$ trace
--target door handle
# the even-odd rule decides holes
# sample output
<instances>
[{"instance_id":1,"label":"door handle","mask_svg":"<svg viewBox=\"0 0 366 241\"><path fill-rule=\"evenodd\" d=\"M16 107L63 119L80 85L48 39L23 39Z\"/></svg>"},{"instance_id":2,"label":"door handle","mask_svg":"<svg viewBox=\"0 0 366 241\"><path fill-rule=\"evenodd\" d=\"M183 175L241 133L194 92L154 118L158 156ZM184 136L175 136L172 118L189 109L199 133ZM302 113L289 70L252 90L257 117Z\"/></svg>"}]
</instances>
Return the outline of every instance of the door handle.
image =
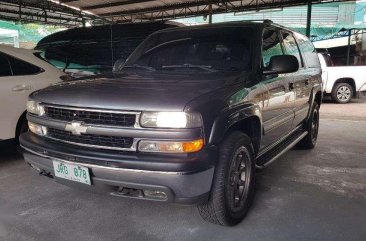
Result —
<instances>
[{"instance_id":1,"label":"door handle","mask_svg":"<svg viewBox=\"0 0 366 241\"><path fill-rule=\"evenodd\" d=\"M293 90L294 88L294 83L289 83L289 90Z\"/></svg>"},{"instance_id":2,"label":"door handle","mask_svg":"<svg viewBox=\"0 0 366 241\"><path fill-rule=\"evenodd\" d=\"M14 86L12 89L12 91L20 92L21 91L31 90L31 86L27 85L16 85L18 86Z\"/></svg>"}]
</instances>

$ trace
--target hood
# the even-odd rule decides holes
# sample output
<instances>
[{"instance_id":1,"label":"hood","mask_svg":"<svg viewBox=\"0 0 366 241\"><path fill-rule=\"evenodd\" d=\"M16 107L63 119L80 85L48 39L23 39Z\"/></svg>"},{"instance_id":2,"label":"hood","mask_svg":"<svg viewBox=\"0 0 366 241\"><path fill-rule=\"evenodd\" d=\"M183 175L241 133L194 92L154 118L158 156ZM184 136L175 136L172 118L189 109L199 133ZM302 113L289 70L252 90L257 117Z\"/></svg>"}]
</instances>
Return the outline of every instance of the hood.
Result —
<instances>
[{"instance_id":1,"label":"hood","mask_svg":"<svg viewBox=\"0 0 366 241\"><path fill-rule=\"evenodd\" d=\"M215 73L201 74L157 74L149 71L142 73L113 73L91 77L68 82L63 82L33 93L31 98L44 103L77 107L85 107L103 109L114 109L130 111L183 111L185 106L192 100L200 96L216 90L220 88L229 80L233 80L238 77Z\"/></svg>"}]
</instances>

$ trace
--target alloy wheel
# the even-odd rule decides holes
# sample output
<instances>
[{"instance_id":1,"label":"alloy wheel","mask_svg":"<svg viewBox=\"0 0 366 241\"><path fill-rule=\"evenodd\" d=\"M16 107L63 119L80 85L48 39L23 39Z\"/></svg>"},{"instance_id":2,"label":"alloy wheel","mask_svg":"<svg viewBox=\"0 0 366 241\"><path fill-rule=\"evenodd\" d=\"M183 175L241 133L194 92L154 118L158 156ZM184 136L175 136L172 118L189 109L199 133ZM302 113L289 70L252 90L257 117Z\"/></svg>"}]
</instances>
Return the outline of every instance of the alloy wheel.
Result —
<instances>
[{"instance_id":1,"label":"alloy wheel","mask_svg":"<svg viewBox=\"0 0 366 241\"><path fill-rule=\"evenodd\" d=\"M349 87L345 86L340 86L340 88L338 88L337 93L337 97L340 101L345 102L347 102L351 97L351 91Z\"/></svg>"},{"instance_id":2,"label":"alloy wheel","mask_svg":"<svg viewBox=\"0 0 366 241\"><path fill-rule=\"evenodd\" d=\"M228 204L230 211L235 212L240 211L245 204L247 197L249 188L250 176L251 175L250 168L250 156L248 150L244 146L240 146L236 151L233 156L231 163L229 172L228 189Z\"/></svg>"}]
</instances>

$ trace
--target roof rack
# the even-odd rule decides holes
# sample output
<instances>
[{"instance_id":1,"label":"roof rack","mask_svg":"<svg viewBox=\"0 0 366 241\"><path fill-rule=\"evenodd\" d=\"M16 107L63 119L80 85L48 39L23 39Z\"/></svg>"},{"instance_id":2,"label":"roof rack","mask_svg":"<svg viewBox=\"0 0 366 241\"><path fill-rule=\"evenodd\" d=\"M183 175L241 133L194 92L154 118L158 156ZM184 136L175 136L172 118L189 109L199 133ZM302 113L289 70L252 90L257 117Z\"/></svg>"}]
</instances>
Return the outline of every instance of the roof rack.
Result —
<instances>
[{"instance_id":1,"label":"roof rack","mask_svg":"<svg viewBox=\"0 0 366 241\"><path fill-rule=\"evenodd\" d=\"M274 24L272 20L268 19L264 19L262 20L242 20L239 22L260 22L266 25L269 25Z\"/></svg>"}]
</instances>

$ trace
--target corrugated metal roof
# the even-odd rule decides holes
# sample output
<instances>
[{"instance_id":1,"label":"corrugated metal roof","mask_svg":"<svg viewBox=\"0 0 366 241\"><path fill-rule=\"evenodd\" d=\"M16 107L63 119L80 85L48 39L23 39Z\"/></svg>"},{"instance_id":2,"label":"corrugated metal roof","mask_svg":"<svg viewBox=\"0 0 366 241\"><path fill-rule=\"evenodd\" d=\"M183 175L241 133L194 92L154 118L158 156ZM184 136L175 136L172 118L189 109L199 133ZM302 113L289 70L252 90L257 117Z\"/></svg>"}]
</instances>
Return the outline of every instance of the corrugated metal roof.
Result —
<instances>
[{"instance_id":1,"label":"corrugated metal roof","mask_svg":"<svg viewBox=\"0 0 366 241\"><path fill-rule=\"evenodd\" d=\"M108 22L130 22L160 20L197 16L220 13L244 11L253 11L282 7L306 5L309 0L57 0L0 0L0 19L9 20L19 20L25 22L39 22L64 25L76 25L88 21L103 23ZM314 3L329 2L340 2L340 0L310 0Z\"/></svg>"},{"instance_id":2,"label":"corrugated metal roof","mask_svg":"<svg viewBox=\"0 0 366 241\"><path fill-rule=\"evenodd\" d=\"M82 13L78 9L74 9L63 5L56 2L43 0L0 0L0 20L19 21L24 23L35 22L39 22L46 23L54 25L71 26L80 26L84 20L89 21L99 20L99 17L92 14Z\"/></svg>"},{"instance_id":3,"label":"corrugated metal roof","mask_svg":"<svg viewBox=\"0 0 366 241\"><path fill-rule=\"evenodd\" d=\"M230 0L149 0L64 0L63 2L69 5L85 10L89 11L97 15L112 21L134 21L139 20L143 21L161 19L168 19L201 15L206 15L211 11L209 5L211 2L212 13L219 13L241 11L257 10L274 8L278 7L295 6L303 5L307 4L308 0ZM314 3L327 2L332 2L332 0L313 0ZM335 0L333 2L339 2Z\"/></svg>"},{"instance_id":4,"label":"corrugated metal roof","mask_svg":"<svg viewBox=\"0 0 366 241\"><path fill-rule=\"evenodd\" d=\"M225 16L225 21L246 20L254 20L271 19L273 22L284 25L288 25L290 22L292 26L299 26L306 25L307 13L306 7L294 7L290 8L272 12L264 13L253 13L251 14L241 13L234 15L229 16ZM323 27L328 25L333 26L338 23L338 16L339 6L333 6L331 7L323 8L319 8L313 7L312 12L312 25L316 25L321 24Z\"/></svg>"}]
</instances>

